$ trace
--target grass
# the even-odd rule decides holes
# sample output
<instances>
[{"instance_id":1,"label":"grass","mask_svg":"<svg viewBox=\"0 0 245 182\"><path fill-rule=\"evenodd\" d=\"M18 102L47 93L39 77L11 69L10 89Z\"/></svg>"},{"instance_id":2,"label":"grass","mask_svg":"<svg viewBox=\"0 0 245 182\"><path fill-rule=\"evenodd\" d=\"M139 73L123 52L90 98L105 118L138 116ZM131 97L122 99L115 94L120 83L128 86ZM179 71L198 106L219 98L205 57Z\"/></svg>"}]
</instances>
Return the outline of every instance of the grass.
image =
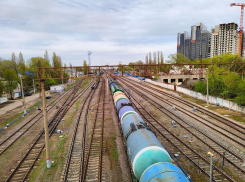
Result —
<instances>
[{"instance_id":1,"label":"grass","mask_svg":"<svg viewBox=\"0 0 245 182\"><path fill-rule=\"evenodd\" d=\"M24 114L24 112L21 112L11 117L3 122L0 123L0 128L4 127L5 126L10 123ZM13 122L15 123L10 126L12 126L18 124L24 120L24 117L18 120L19 121ZM35 103L34 106L38 106L41 102L42 101L39 101ZM35 107L29 107L27 110L27 112L34 108Z\"/></svg>"},{"instance_id":2,"label":"grass","mask_svg":"<svg viewBox=\"0 0 245 182\"><path fill-rule=\"evenodd\" d=\"M113 169L117 163L118 159L119 154L118 156L118 154L116 142L117 134L112 135L110 138L109 137L106 141L106 154L107 152L109 157L110 163L110 169Z\"/></svg>"},{"instance_id":3,"label":"grass","mask_svg":"<svg viewBox=\"0 0 245 182\"><path fill-rule=\"evenodd\" d=\"M197 104L202 106L206 105L206 102L192 97L185 95L183 95L182 98L189 100Z\"/></svg>"},{"instance_id":4,"label":"grass","mask_svg":"<svg viewBox=\"0 0 245 182\"><path fill-rule=\"evenodd\" d=\"M51 155L52 164L50 169L49 170L46 166L46 160L45 158L46 154L45 150L41 156L41 158L38 163L36 168L34 168L29 178L30 182L36 181L37 179L40 181L53 181L54 179L58 179L56 175L58 174L56 173L59 167L61 166L60 171L59 170L60 174L62 171L62 167L64 164L66 154L66 152L67 154L65 145L68 138L67 136L64 136L55 147L52 148L56 148L56 150L54 149ZM56 135L52 141L50 142L50 146L52 146L54 145L54 141L59 139L59 135Z\"/></svg>"}]
</instances>

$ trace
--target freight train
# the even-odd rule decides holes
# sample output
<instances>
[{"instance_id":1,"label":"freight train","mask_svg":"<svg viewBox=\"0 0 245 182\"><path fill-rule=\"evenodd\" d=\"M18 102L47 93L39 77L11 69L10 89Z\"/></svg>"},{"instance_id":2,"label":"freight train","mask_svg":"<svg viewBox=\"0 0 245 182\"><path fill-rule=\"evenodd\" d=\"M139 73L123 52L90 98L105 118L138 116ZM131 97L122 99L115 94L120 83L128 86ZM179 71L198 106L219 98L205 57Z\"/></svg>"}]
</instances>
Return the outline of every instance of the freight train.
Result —
<instances>
[{"instance_id":1,"label":"freight train","mask_svg":"<svg viewBox=\"0 0 245 182\"><path fill-rule=\"evenodd\" d=\"M190 182L189 177L186 176L183 171L173 164L172 163L170 155L164 147L160 142L147 124L142 118L135 110L132 104L123 91L118 85L115 80L108 76L108 83L112 93L115 106L119 119L121 123L121 127L124 139L126 144L129 157L132 169L135 176L140 182L155 182L159 181L178 182Z\"/></svg>"}]
</instances>

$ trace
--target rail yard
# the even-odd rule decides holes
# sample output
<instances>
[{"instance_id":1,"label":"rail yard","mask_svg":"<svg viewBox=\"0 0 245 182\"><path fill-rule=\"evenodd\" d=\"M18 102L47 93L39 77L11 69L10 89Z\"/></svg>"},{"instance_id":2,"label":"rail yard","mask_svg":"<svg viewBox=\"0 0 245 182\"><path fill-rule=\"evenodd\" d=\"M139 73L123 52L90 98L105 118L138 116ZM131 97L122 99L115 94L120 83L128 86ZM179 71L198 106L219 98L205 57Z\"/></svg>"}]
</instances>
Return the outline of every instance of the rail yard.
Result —
<instances>
[{"instance_id":1,"label":"rail yard","mask_svg":"<svg viewBox=\"0 0 245 182\"><path fill-rule=\"evenodd\" d=\"M181 97L176 92L163 89L133 77L116 77L103 75L99 77L84 78L78 79L74 85L65 91L58 94L47 101L48 135L50 140L51 168L46 169L45 148L45 131L43 125L43 107L38 107L42 110L33 111L32 115L26 116L19 122L10 127L6 127L0 134L0 181L106 181L110 182L119 181L138 181L142 182L162 180L175 181L209 181L212 174L212 181L245 181L245 141L245 124L231 119ZM212 172L210 172L210 154L213 160Z\"/></svg>"}]
</instances>

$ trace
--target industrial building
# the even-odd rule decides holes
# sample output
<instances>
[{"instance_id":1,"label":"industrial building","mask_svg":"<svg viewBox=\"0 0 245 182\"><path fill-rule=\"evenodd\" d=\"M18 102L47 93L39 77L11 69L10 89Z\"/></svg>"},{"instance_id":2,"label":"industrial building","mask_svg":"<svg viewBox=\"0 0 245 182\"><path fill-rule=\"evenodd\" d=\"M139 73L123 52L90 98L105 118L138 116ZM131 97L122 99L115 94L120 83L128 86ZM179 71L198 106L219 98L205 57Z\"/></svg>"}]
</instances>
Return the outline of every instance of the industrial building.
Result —
<instances>
[{"instance_id":1,"label":"industrial building","mask_svg":"<svg viewBox=\"0 0 245 182\"><path fill-rule=\"evenodd\" d=\"M191 60L203 58L208 58L210 55L210 37L211 35L209 31L207 31L207 29L205 25L201 23L197 23L196 25L191 26L191 37L189 33L185 31L178 33L177 38L177 53L180 53L184 55Z\"/></svg>"},{"instance_id":2,"label":"industrial building","mask_svg":"<svg viewBox=\"0 0 245 182\"><path fill-rule=\"evenodd\" d=\"M210 57L221 55L225 53L229 52L232 54L236 54L238 53L239 39L239 34L237 30L238 26L237 24L233 22L233 23L222 24L216 25L214 29L212 29L211 42L211 46Z\"/></svg>"}]
</instances>

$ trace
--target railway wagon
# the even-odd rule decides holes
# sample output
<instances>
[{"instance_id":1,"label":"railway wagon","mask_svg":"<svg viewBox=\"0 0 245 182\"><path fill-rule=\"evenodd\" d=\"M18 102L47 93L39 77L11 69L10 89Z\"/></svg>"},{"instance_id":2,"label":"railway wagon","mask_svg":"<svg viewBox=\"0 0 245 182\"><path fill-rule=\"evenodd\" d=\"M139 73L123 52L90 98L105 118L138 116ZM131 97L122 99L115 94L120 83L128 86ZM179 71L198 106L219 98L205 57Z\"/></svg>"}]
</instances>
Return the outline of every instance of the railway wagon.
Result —
<instances>
[{"instance_id":1,"label":"railway wagon","mask_svg":"<svg viewBox=\"0 0 245 182\"><path fill-rule=\"evenodd\" d=\"M123 132L123 136L127 146L127 150L130 160L133 172L136 178L141 182L155 182L159 181L178 182L189 182L189 180L183 172L177 167L173 164L167 150L165 148L159 141L151 130L147 124L142 118L135 110L126 95L124 94L122 89L116 84L116 85L111 86L117 89L110 89L113 96L114 102L121 124L121 128ZM110 76L108 79L109 83L113 82Z\"/></svg>"}]
</instances>

